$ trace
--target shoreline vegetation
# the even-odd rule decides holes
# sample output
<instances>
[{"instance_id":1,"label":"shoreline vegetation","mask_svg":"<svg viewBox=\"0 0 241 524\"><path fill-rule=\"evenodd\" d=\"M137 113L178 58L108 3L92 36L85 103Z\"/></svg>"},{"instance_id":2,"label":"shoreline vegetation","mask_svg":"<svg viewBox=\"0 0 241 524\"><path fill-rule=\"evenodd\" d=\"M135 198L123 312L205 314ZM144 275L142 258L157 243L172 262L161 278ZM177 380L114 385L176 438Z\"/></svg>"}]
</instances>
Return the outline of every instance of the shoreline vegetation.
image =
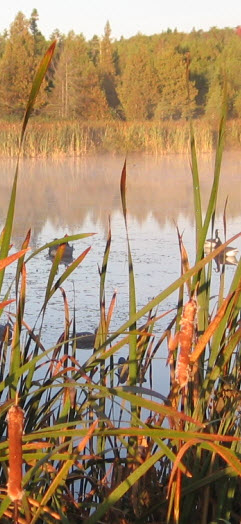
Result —
<instances>
[{"instance_id":1,"label":"shoreline vegetation","mask_svg":"<svg viewBox=\"0 0 241 524\"><path fill-rule=\"evenodd\" d=\"M133 152L158 155L178 153L186 153L189 149L190 137L188 120L193 120L196 148L199 153L214 152L217 144L217 133L223 89L226 84L228 104L227 111L227 133L226 148L232 151L241 147L241 82L240 78L241 42L241 27L219 29L214 27L207 31L193 29L190 33L167 30L159 34L149 35L138 34L129 38L114 39L109 21L107 21L102 35L86 40L82 33L78 34L70 30L66 36L56 29L47 42L38 25L38 11L34 8L29 19L21 11L17 13L11 25L0 36L0 157L16 158L18 154L20 126L34 73L41 58L52 41L56 41L56 52L38 93L21 153L24 157L78 157L99 153L124 154Z\"/></svg>"},{"instance_id":2,"label":"shoreline vegetation","mask_svg":"<svg viewBox=\"0 0 241 524\"><path fill-rule=\"evenodd\" d=\"M168 122L123 122L119 121L97 122L96 123L76 121L31 121L26 134L21 155L28 158L78 157L95 153L132 153L136 152L155 155L174 154L182 154L189 151L190 135L190 126L188 121ZM0 120L0 158L15 158L18 154L21 123L12 123ZM194 125L194 130L196 145L197 153L207 153L215 151L217 141L217 124L203 120L195 120ZM225 150L238 150L241 145L241 120L231 120L226 123Z\"/></svg>"}]
</instances>

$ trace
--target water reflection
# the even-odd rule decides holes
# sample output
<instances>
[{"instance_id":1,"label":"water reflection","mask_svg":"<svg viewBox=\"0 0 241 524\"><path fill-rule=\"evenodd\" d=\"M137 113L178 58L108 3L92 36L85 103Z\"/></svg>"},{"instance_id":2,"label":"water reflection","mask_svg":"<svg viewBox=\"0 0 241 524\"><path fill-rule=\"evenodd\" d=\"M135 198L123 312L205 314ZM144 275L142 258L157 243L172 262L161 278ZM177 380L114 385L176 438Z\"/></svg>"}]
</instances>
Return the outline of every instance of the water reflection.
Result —
<instances>
[{"instance_id":1,"label":"water reflection","mask_svg":"<svg viewBox=\"0 0 241 524\"><path fill-rule=\"evenodd\" d=\"M74 243L74 258L91 245L91 249L81 265L64 284L71 318L75 307L76 321L76 332L94 332L99 320L99 270L103 259L109 215L111 215L112 238L106 285L106 300L107 308L115 289L117 289L117 300L110 330L118 329L128 318L128 266L125 229L121 211L119 183L124 158L107 155L92 158L51 161L21 160L16 214L13 237L14 247L19 248L30 225L32 229L31 248L37 247L68 234L97 232L95 236ZM131 155L127 160L127 195L129 234L135 274L137 310L143 306L180 276L180 259L176 225L184 232L183 239L192 265L195 257L195 238L193 214L192 181L188 156L175 155L157 158ZM223 211L227 194L229 198L227 213L227 238L240 231L241 203L241 187L240 183L241 161L238 153L224 155L216 223L223 239ZM48 276L51 269L51 260L47 257L48 253L42 252L27 264L27 296L25 319L29 325L33 326L43 304ZM43 325L43 343L47 349L55 344L64 328L64 307L62 294L58 291L53 296L47 308ZM0 161L0 222L4 222L10 195L14 172L15 161ZM204 155L199 159L203 205L207 204L213 174L214 156ZM173 310L177 303L177 292L159 305L158 314L172 311L162 322L156 324L153 333L156 343L160 338L164 330L175 314ZM162 394L168 389L168 375L164 366L168 351L161 346L155 358L154 374L160 383L160 369L164 369L162 377ZM86 360L86 351L77 347L77 357L81 363ZM236 266L228 265L227 270L227 283L231 281ZM127 347L116 357L115 365L118 366L118 358L127 358ZM219 274L214 273L214 279L218 286ZM13 276L10 267L6 273L10 272L8 284ZM240 238L236 244L240 254ZM214 291L212 301L216 300Z\"/></svg>"},{"instance_id":2,"label":"water reflection","mask_svg":"<svg viewBox=\"0 0 241 524\"><path fill-rule=\"evenodd\" d=\"M94 224L106 229L109 216L120 210L119 182L124 158L106 155L81 159L67 159L55 161L21 160L14 237L15 242L24 237L30 224L32 228L32 242L36 243L47 220L55 229L62 228L69 232L83 227L88 216ZM178 222L180 215L184 215L189 222L193 223L193 212L192 185L189 156L173 155L158 158L131 155L127 160L128 209L130 216L136 220L139 225L143 224L151 214L156 220L161 229L165 224ZM231 222L234 217L240 216L241 187L240 182L241 162L239 153L225 153L222 167L221 188L218 204L218 214L222 215L226 197L229 196L228 215ZM1 161L0 166L0 221L5 219L14 171L15 161ZM206 205L213 176L214 156L202 155L199 161L203 204Z\"/></svg>"}]
</instances>

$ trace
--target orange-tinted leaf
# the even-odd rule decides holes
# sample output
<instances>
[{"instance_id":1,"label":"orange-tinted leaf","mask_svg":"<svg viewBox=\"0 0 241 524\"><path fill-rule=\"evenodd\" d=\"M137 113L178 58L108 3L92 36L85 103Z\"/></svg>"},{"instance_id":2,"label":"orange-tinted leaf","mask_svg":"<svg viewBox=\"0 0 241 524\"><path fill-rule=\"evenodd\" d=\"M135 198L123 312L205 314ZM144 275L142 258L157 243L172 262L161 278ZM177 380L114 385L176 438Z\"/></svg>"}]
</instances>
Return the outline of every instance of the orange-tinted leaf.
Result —
<instances>
[{"instance_id":1,"label":"orange-tinted leaf","mask_svg":"<svg viewBox=\"0 0 241 524\"><path fill-rule=\"evenodd\" d=\"M198 443L198 439L193 439L183 444L183 445L180 449L177 454L176 459L173 465L173 466L169 480L168 489L168 496L170 492L170 491L173 481L175 474L183 456L190 447L197 444ZM188 477L192 477L192 475L187 469L185 473Z\"/></svg>"},{"instance_id":2,"label":"orange-tinted leaf","mask_svg":"<svg viewBox=\"0 0 241 524\"><path fill-rule=\"evenodd\" d=\"M15 301L15 299L11 299L0 303L0 309L4 309L6 306Z\"/></svg>"},{"instance_id":3,"label":"orange-tinted leaf","mask_svg":"<svg viewBox=\"0 0 241 524\"><path fill-rule=\"evenodd\" d=\"M212 321L204 333L200 338L198 341L194 350L190 357L190 363L193 363L197 361L204 349L220 323L224 315L228 305L233 296L233 292L224 300L214 319Z\"/></svg>"},{"instance_id":4,"label":"orange-tinted leaf","mask_svg":"<svg viewBox=\"0 0 241 524\"><path fill-rule=\"evenodd\" d=\"M0 270L4 269L6 267L12 263L16 260L17 260L27 252L31 248L27 248L27 249L20 250L20 251L1 260L0 261Z\"/></svg>"},{"instance_id":5,"label":"orange-tinted leaf","mask_svg":"<svg viewBox=\"0 0 241 524\"><path fill-rule=\"evenodd\" d=\"M85 437L82 439L77 448L79 453L85 448L88 442L92 436L98 423L98 419L96 419L91 426L88 431Z\"/></svg>"}]
</instances>

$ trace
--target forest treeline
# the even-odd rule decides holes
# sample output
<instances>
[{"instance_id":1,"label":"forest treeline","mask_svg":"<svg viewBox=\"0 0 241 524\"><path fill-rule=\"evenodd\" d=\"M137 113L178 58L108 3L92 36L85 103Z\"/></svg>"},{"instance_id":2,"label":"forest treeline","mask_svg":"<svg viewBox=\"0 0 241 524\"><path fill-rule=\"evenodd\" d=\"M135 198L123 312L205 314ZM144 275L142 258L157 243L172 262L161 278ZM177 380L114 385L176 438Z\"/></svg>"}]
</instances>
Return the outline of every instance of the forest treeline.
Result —
<instances>
[{"instance_id":1,"label":"forest treeline","mask_svg":"<svg viewBox=\"0 0 241 524\"><path fill-rule=\"evenodd\" d=\"M23 116L34 74L41 58L52 40L57 39L58 43L51 67L39 93L31 122L24 145L23 154L29 156L43 156L80 155L105 151L118 152L134 151L158 154L173 152L182 153L188 150L189 138L189 126L186 117L192 117L195 122L196 147L201 152L211 151L215 148L222 97L223 83L226 77L228 93L228 130L226 145L230 150L241 146L241 28L211 29L207 32L194 30L188 34L170 30L150 36L139 34L130 38L113 39L109 22L104 27L102 36L95 35L88 42L82 34L76 34L71 30L66 36L56 29L48 41L38 28L38 12L34 8L29 19L20 11L8 29L0 37L0 156L16 156L18 150L20 122Z\"/></svg>"},{"instance_id":2,"label":"forest treeline","mask_svg":"<svg viewBox=\"0 0 241 524\"><path fill-rule=\"evenodd\" d=\"M170 30L150 36L139 34L128 39L112 40L110 23L107 22L101 37L95 35L91 40L87 41L82 34L75 34L72 30L66 36L56 30L50 39L58 38L58 45L52 66L38 99L35 114L47 119L93 121L113 120L134 121L175 121L183 119L190 115L194 118L218 119L220 107L223 78L227 76L229 105L228 115L231 120L241 118L241 32L239 28L211 29L207 32L194 30L188 34ZM9 30L0 35L0 119L20 119L23 114L34 72L37 64L49 44L38 27L38 12L34 8L29 20L22 12L18 13ZM190 61L189 100L187 94L186 70Z\"/></svg>"}]
</instances>

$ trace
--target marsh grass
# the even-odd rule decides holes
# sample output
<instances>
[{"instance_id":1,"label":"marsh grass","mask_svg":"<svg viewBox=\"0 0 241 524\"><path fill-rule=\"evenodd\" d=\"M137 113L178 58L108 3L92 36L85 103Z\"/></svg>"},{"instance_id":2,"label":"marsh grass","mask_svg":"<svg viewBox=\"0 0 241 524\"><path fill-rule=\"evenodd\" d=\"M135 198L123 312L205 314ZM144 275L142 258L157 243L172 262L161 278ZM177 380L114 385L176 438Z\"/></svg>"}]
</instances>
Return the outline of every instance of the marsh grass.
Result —
<instances>
[{"instance_id":1,"label":"marsh grass","mask_svg":"<svg viewBox=\"0 0 241 524\"><path fill-rule=\"evenodd\" d=\"M27 157L39 157L82 156L93 153L106 152L118 153L135 152L140 152L157 155L172 153L186 153L189 149L189 125L188 121L176 122L105 122L51 121L37 121L33 119L29 124L21 154ZM21 130L21 125L17 123L9 123L0 121L0 157L16 157L18 153L19 137ZM215 150L217 142L217 125L204 120L196 120L195 125L195 141L197 153L211 152ZM227 127L226 148L235 150L239 148L241 143L241 122L236 120L228 122Z\"/></svg>"},{"instance_id":2,"label":"marsh grass","mask_svg":"<svg viewBox=\"0 0 241 524\"><path fill-rule=\"evenodd\" d=\"M29 255L28 250L31 243L31 231L27 233L21 252L8 257L18 182L18 161L4 230L1 239L0 266L0 286L4 281L4 268L18 258L15 282L16 314L14 318L12 345L2 342L0 394L1 439L0 446L0 522L38 523L116 522L120 524L153 522L183 524L190 521L199 524L223 521L232 523L239 522L240 506L240 367L241 337L240 316L241 294L241 261L237 266L230 288L224 298L225 264L221 268L219 297L215 309L210 300L212 277L212 262L239 233L203 258L203 247L208 230L214 226L225 130L226 102L224 98L218 135L214 176L206 214L202 208L196 149L195 135L190 125L190 135L196 230L196 263L190 268L187 252L179 232L181 267L180 277L139 310L136 309L134 268L128 231L128 204L126 190L128 179L126 163L123 168L120 188L128 249L129 313L126 322L113 333L110 329L116 298L114 293L110 303L106 304L105 290L111 244L111 229L109 229L100 275L100 313L93 354L81 366L77 357L75 337L75 318L71 319L66 295L63 286L65 281L88 254L89 247L62 272L60 266L66 241L92 236L88 233L57 239ZM47 281L45 293L39 314L41 328L27 326L24 319L28 262L41 251L55 244L59 244ZM41 342L42 326L49 300L58 291L62 293L65 318L64 330L54 347L45 348ZM169 347L170 389L167 397L154 390L152 384L152 367L156 353L168 342ZM20 135L19 159L31 109L54 50L53 44L41 63L34 82ZM125 344L129 345L126 386L118 382L113 358ZM15 412L24 416L24 432L18 433L18 462L14 465L14 436L12 416ZM172 315L159 339L154 336L160 303L164 312L161 316ZM178 290L177 311L167 311L165 300ZM9 301L13 286L1 304L2 309ZM40 381L38 371L44 365L47 372ZM22 337L23 328L27 331L27 337ZM114 409L118 411L117 419L113 416ZM149 374L149 384L143 381Z\"/></svg>"}]
</instances>

